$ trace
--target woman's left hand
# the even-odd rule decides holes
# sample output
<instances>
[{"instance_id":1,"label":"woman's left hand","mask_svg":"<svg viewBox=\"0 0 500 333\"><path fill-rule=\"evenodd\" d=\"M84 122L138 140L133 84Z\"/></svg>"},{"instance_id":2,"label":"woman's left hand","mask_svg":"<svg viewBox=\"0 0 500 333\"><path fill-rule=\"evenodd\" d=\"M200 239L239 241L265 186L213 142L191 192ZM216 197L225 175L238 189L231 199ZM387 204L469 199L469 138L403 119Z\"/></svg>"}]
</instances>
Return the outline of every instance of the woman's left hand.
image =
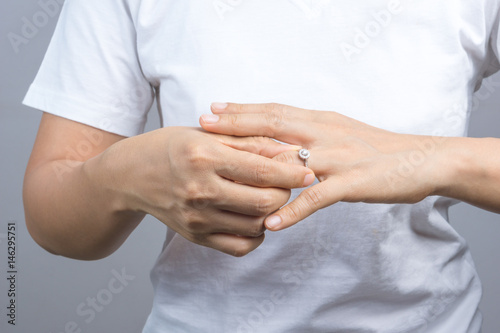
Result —
<instances>
[{"instance_id":1,"label":"woman's left hand","mask_svg":"<svg viewBox=\"0 0 500 333\"><path fill-rule=\"evenodd\" d=\"M335 112L306 110L279 104L227 104L213 103L212 108L213 115L201 116L200 123L205 130L215 133L238 136L265 136L287 143L304 147L310 151L308 167L314 171L320 183L305 189L295 200L269 216L265 221L267 229L277 231L293 225L320 209L341 201L350 202L389 203L415 203L430 195L436 194L447 176L440 165L439 147L444 139L435 137L398 134L373 127ZM304 161L299 158L297 151L288 151L273 157L278 160L303 165Z\"/></svg>"}]
</instances>

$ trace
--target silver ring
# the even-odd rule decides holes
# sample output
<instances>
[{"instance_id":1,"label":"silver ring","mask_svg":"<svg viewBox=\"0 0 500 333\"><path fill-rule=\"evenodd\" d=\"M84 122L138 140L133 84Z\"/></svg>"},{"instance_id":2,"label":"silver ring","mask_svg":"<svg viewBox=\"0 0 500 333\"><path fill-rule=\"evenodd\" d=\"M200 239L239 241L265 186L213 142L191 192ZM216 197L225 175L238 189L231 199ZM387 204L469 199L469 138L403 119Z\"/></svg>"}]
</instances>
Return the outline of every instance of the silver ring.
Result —
<instances>
[{"instance_id":1,"label":"silver ring","mask_svg":"<svg viewBox=\"0 0 500 333\"><path fill-rule=\"evenodd\" d=\"M306 149L302 149L298 151L299 155L299 158L303 160L306 168L307 166L308 168L308 160L310 156L310 152Z\"/></svg>"}]
</instances>

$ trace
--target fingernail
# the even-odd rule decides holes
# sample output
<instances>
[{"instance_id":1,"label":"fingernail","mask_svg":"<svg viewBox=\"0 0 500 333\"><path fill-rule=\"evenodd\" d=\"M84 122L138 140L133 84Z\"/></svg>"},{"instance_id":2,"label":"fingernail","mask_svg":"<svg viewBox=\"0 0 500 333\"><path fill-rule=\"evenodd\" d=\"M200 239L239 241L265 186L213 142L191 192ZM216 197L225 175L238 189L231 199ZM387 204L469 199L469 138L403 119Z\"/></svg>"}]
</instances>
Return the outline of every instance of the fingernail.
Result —
<instances>
[{"instance_id":1,"label":"fingernail","mask_svg":"<svg viewBox=\"0 0 500 333\"><path fill-rule=\"evenodd\" d=\"M268 218L267 217L266 224L267 228L273 229L280 225L282 221L281 217L277 215L275 215Z\"/></svg>"},{"instance_id":2,"label":"fingernail","mask_svg":"<svg viewBox=\"0 0 500 333\"><path fill-rule=\"evenodd\" d=\"M315 176L314 174L307 174L305 177L303 185L303 187L309 186L310 185L314 182Z\"/></svg>"},{"instance_id":3,"label":"fingernail","mask_svg":"<svg viewBox=\"0 0 500 333\"><path fill-rule=\"evenodd\" d=\"M216 103L212 103L211 106L213 109L222 110L226 109L228 105L228 103L222 103L214 102Z\"/></svg>"},{"instance_id":4,"label":"fingernail","mask_svg":"<svg viewBox=\"0 0 500 333\"><path fill-rule=\"evenodd\" d=\"M218 122L220 118L218 115L206 114L207 115L202 115L201 117L204 123L209 124L213 124Z\"/></svg>"}]
</instances>

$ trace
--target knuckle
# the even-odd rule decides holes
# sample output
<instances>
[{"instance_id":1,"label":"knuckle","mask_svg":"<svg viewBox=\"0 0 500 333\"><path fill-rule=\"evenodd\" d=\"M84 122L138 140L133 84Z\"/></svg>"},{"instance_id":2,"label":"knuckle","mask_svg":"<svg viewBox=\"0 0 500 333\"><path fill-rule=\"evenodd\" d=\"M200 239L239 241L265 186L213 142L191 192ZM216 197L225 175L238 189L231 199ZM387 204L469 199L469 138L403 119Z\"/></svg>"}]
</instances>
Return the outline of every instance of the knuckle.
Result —
<instances>
[{"instance_id":1,"label":"knuckle","mask_svg":"<svg viewBox=\"0 0 500 333\"><path fill-rule=\"evenodd\" d=\"M242 112L244 108L244 105L240 104L234 104L230 103L230 105L232 108L238 112Z\"/></svg>"},{"instance_id":2,"label":"knuckle","mask_svg":"<svg viewBox=\"0 0 500 333\"><path fill-rule=\"evenodd\" d=\"M274 209L274 201L271 195L269 194L262 194L258 199L256 203L255 209L257 213L261 216L267 215L267 214L271 213Z\"/></svg>"},{"instance_id":3,"label":"knuckle","mask_svg":"<svg viewBox=\"0 0 500 333\"><path fill-rule=\"evenodd\" d=\"M199 193L199 183L195 181L189 181L185 183L184 188L184 195L185 199L191 199L196 197Z\"/></svg>"},{"instance_id":4,"label":"knuckle","mask_svg":"<svg viewBox=\"0 0 500 333\"><path fill-rule=\"evenodd\" d=\"M263 136L255 136L251 138L256 142L256 143L261 145L264 144L271 144L269 143L274 142L273 140L267 137Z\"/></svg>"},{"instance_id":5,"label":"knuckle","mask_svg":"<svg viewBox=\"0 0 500 333\"><path fill-rule=\"evenodd\" d=\"M190 181L186 183L184 190L184 200L186 204L190 206L195 208L200 209L206 208L209 204L211 202L216 198L217 192L207 184L201 184L195 181Z\"/></svg>"},{"instance_id":6,"label":"knuckle","mask_svg":"<svg viewBox=\"0 0 500 333\"><path fill-rule=\"evenodd\" d=\"M285 122L285 109L283 105L275 103L270 103L267 109L269 111L265 113L266 126L265 130L266 132L266 136L272 137L276 131L283 127Z\"/></svg>"},{"instance_id":7,"label":"knuckle","mask_svg":"<svg viewBox=\"0 0 500 333\"><path fill-rule=\"evenodd\" d=\"M274 142L273 140L267 137L259 136L253 136L255 137L251 137L251 140L252 148L260 154L261 153L269 146Z\"/></svg>"},{"instance_id":8,"label":"knuckle","mask_svg":"<svg viewBox=\"0 0 500 333\"><path fill-rule=\"evenodd\" d=\"M211 154L207 151L206 147L201 145L197 143L190 143L185 146L184 153L186 157L190 164L196 167L201 167L205 166L210 163L211 159L210 158Z\"/></svg>"},{"instance_id":9,"label":"knuckle","mask_svg":"<svg viewBox=\"0 0 500 333\"><path fill-rule=\"evenodd\" d=\"M232 256L240 258L241 257L245 256L248 252L245 251L241 249L234 249L232 253L231 254Z\"/></svg>"},{"instance_id":10,"label":"knuckle","mask_svg":"<svg viewBox=\"0 0 500 333\"><path fill-rule=\"evenodd\" d=\"M302 210L300 206L294 205L296 206L288 206L288 208L286 211L286 213L290 219L294 221L298 220L301 215L302 217L301 210Z\"/></svg>"},{"instance_id":11,"label":"knuckle","mask_svg":"<svg viewBox=\"0 0 500 333\"><path fill-rule=\"evenodd\" d=\"M204 195L202 191L202 187L198 182L194 181L190 181L186 183L185 187L185 191L184 197L187 203L192 203L192 202L205 199Z\"/></svg>"},{"instance_id":12,"label":"knuckle","mask_svg":"<svg viewBox=\"0 0 500 333\"><path fill-rule=\"evenodd\" d=\"M255 240L251 239L241 238L241 239L234 247L231 254L235 257L242 257L246 255L252 251L255 247L254 244Z\"/></svg>"},{"instance_id":13,"label":"knuckle","mask_svg":"<svg viewBox=\"0 0 500 333\"><path fill-rule=\"evenodd\" d=\"M183 212L184 226L185 229L189 234L194 235L198 235L203 233L206 227L204 219L200 219L200 218L198 214L190 210Z\"/></svg>"},{"instance_id":14,"label":"knuckle","mask_svg":"<svg viewBox=\"0 0 500 333\"><path fill-rule=\"evenodd\" d=\"M267 105L267 109L268 113L282 113L284 110L284 105L277 103L268 103Z\"/></svg>"},{"instance_id":15,"label":"knuckle","mask_svg":"<svg viewBox=\"0 0 500 333\"><path fill-rule=\"evenodd\" d=\"M202 233L198 234L192 234L185 236L186 239L191 242L202 246L209 247L213 247L213 244L207 239L207 235L205 234L200 234Z\"/></svg>"},{"instance_id":16,"label":"knuckle","mask_svg":"<svg viewBox=\"0 0 500 333\"><path fill-rule=\"evenodd\" d=\"M230 114L226 116L228 116L228 120L231 126L238 127L239 122L239 118L240 119L238 114Z\"/></svg>"},{"instance_id":17,"label":"knuckle","mask_svg":"<svg viewBox=\"0 0 500 333\"><path fill-rule=\"evenodd\" d=\"M291 204L286 206L284 214L285 214L293 221L297 222L303 219L310 214L311 211L316 211L322 207L323 195L320 190L313 187L304 190L300 196L303 200L298 200Z\"/></svg>"},{"instance_id":18,"label":"knuckle","mask_svg":"<svg viewBox=\"0 0 500 333\"><path fill-rule=\"evenodd\" d=\"M303 194L307 204L312 207L316 209L320 207L323 200L323 196L322 192L318 189L314 187L311 187L304 191Z\"/></svg>"},{"instance_id":19,"label":"knuckle","mask_svg":"<svg viewBox=\"0 0 500 333\"><path fill-rule=\"evenodd\" d=\"M290 164L295 164L296 162L295 156L289 153L282 153L284 154L280 154L274 159L276 160L283 163Z\"/></svg>"},{"instance_id":20,"label":"knuckle","mask_svg":"<svg viewBox=\"0 0 500 333\"><path fill-rule=\"evenodd\" d=\"M249 237L258 237L262 235L265 231L266 230L264 225L262 221L259 221L251 226L249 229L248 234Z\"/></svg>"},{"instance_id":21,"label":"knuckle","mask_svg":"<svg viewBox=\"0 0 500 333\"><path fill-rule=\"evenodd\" d=\"M270 174L270 171L267 160L261 160L263 161L259 161L259 162L254 170L254 178L258 185L259 184L264 184L268 178Z\"/></svg>"}]
</instances>

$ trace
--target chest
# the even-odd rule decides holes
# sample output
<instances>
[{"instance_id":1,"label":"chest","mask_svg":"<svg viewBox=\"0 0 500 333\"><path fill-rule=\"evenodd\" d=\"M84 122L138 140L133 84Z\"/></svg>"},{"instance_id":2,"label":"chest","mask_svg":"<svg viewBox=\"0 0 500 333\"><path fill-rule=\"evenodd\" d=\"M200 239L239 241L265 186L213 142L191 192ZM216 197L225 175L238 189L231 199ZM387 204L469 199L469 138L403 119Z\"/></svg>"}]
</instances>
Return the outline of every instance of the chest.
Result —
<instances>
[{"instance_id":1,"label":"chest","mask_svg":"<svg viewBox=\"0 0 500 333\"><path fill-rule=\"evenodd\" d=\"M481 62L482 41L471 41L474 34L480 35L481 24L470 22L464 2L451 1L403 0L349 2L334 0L304 0L250 1L240 0L200 1L166 1L144 0L138 19L138 42L139 57L145 74L151 82L159 88L161 107L168 125L197 125L197 116L208 111L208 105L213 101L258 102L277 102L308 108L337 111L373 125L400 132L428 134L436 128L445 128L444 135L463 135L476 74ZM453 115L453 127L449 115Z\"/></svg>"}]
</instances>

